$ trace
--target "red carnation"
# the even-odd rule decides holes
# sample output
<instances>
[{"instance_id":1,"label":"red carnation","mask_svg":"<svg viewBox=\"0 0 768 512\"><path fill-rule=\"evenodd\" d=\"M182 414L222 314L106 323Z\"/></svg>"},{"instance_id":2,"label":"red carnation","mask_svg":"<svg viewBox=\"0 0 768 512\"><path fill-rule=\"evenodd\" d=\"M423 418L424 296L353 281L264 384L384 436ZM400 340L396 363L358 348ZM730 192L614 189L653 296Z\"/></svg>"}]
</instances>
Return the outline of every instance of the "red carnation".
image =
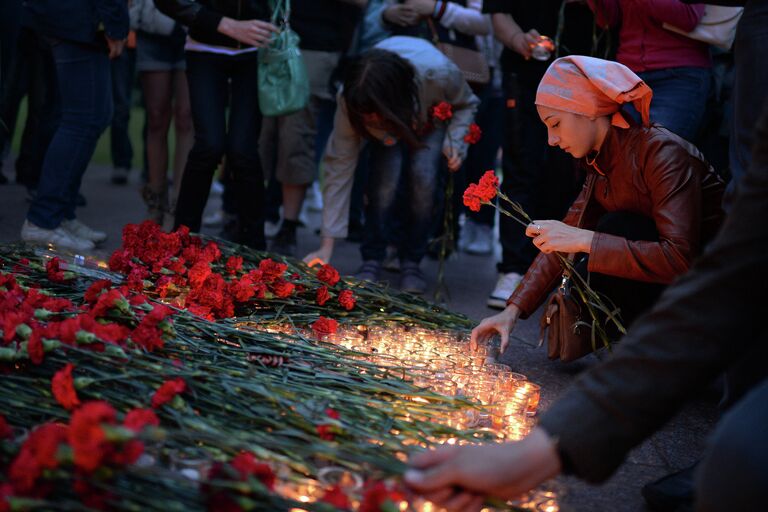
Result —
<instances>
[{"instance_id":1,"label":"red carnation","mask_svg":"<svg viewBox=\"0 0 768 512\"><path fill-rule=\"evenodd\" d=\"M316 297L316 301L319 306L323 306L330 298L330 295L326 286L322 286L317 289Z\"/></svg>"},{"instance_id":2,"label":"red carnation","mask_svg":"<svg viewBox=\"0 0 768 512\"><path fill-rule=\"evenodd\" d=\"M480 139L482 134L482 130L480 128L476 123L471 123L467 133L464 137L464 142L471 144L476 144Z\"/></svg>"},{"instance_id":3,"label":"red carnation","mask_svg":"<svg viewBox=\"0 0 768 512\"><path fill-rule=\"evenodd\" d=\"M452 105L446 101L442 101L435 105L432 109L432 117L436 119L444 122L452 118L453 114L452 109Z\"/></svg>"},{"instance_id":4,"label":"red carnation","mask_svg":"<svg viewBox=\"0 0 768 512\"><path fill-rule=\"evenodd\" d=\"M112 281L105 279L95 281L89 288L88 288L84 295L85 301L92 304L95 303L102 291L107 290L112 286Z\"/></svg>"},{"instance_id":5,"label":"red carnation","mask_svg":"<svg viewBox=\"0 0 768 512\"><path fill-rule=\"evenodd\" d=\"M489 170L484 173L479 182L476 194L479 196L482 201L489 202L497 195L497 189L499 185L499 181L493 170Z\"/></svg>"},{"instance_id":6,"label":"red carnation","mask_svg":"<svg viewBox=\"0 0 768 512\"><path fill-rule=\"evenodd\" d=\"M468 207L471 211L478 212L482 205L480 197L477 194L477 185L473 183L468 186L463 195L463 204Z\"/></svg>"},{"instance_id":7,"label":"red carnation","mask_svg":"<svg viewBox=\"0 0 768 512\"><path fill-rule=\"evenodd\" d=\"M351 510L351 504L348 498L339 485L336 485L331 488L326 490L320 500L322 502L327 503L340 510Z\"/></svg>"},{"instance_id":8,"label":"red carnation","mask_svg":"<svg viewBox=\"0 0 768 512\"><path fill-rule=\"evenodd\" d=\"M365 491L358 512L379 512L390 509L397 510L397 506L401 501L405 499L405 495L401 492L395 489L388 489L384 483L380 481L379 482L369 483ZM386 507L387 502L391 503L391 507Z\"/></svg>"},{"instance_id":9,"label":"red carnation","mask_svg":"<svg viewBox=\"0 0 768 512\"><path fill-rule=\"evenodd\" d=\"M186 383L182 378L180 378L165 381L155 393L150 401L153 408L157 408L169 402L177 395L183 393L186 389Z\"/></svg>"},{"instance_id":10,"label":"red carnation","mask_svg":"<svg viewBox=\"0 0 768 512\"><path fill-rule=\"evenodd\" d=\"M200 261L192 266L188 272L188 276L189 282L191 286L196 288L202 286L206 280L212 273L209 263L205 261Z\"/></svg>"},{"instance_id":11,"label":"red carnation","mask_svg":"<svg viewBox=\"0 0 768 512\"><path fill-rule=\"evenodd\" d=\"M35 480L39 477L44 469L53 469L59 466L57 455L59 445L67 440L68 426L57 423L46 423L33 430L23 444L18 455L11 465L9 472L9 478L15 490L20 493L25 494L31 493L34 489Z\"/></svg>"},{"instance_id":12,"label":"red carnation","mask_svg":"<svg viewBox=\"0 0 768 512\"><path fill-rule=\"evenodd\" d=\"M331 424L321 424L316 427L317 432L320 438L324 440L330 441L334 439L334 434L335 426ZM332 419L338 420L340 416L339 412L331 408L327 408L325 411L326 416Z\"/></svg>"},{"instance_id":13,"label":"red carnation","mask_svg":"<svg viewBox=\"0 0 768 512\"><path fill-rule=\"evenodd\" d=\"M61 267L63 261L57 257L54 257L46 262L46 272L49 280L55 282L65 282L64 272Z\"/></svg>"},{"instance_id":14,"label":"red carnation","mask_svg":"<svg viewBox=\"0 0 768 512\"><path fill-rule=\"evenodd\" d=\"M268 258L261 261L259 265L259 269L262 273L263 279L265 281L272 281L284 274L288 267L287 264L281 263L276 262Z\"/></svg>"},{"instance_id":15,"label":"red carnation","mask_svg":"<svg viewBox=\"0 0 768 512\"><path fill-rule=\"evenodd\" d=\"M345 309L349 311L353 309L356 304L356 300L352 291L350 290L344 290L340 292L338 297L338 301Z\"/></svg>"},{"instance_id":16,"label":"red carnation","mask_svg":"<svg viewBox=\"0 0 768 512\"><path fill-rule=\"evenodd\" d=\"M42 335L39 327L33 330L28 340L27 349L31 362L37 365L41 364L44 358L44 348L42 344Z\"/></svg>"},{"instance_id":17,"label":"red carnation","mask_svg":"<svg viewBox=\"0 0 768 512\"><path fill-rule=\"evenodd\" d=\"M320 316L311 326L314 334L317 338L321 339L329 335L335 334L337 330L338 325L337 321L333 319Z\"/></svg>"},{"instance_id":18,"label":"red carnation","mask_svg":"<svg viewBox=\"0 0 768 512\"><path fill-rule=\"evenodd\" d=\"M272 283L271 288L274 294L279 298L286 298L290 296L293 292L295 288L295 285L281 278L278 278Z\"/></svg>"},{"instance_id":19,"label":"red carnation","mask_svg":"<svg viewBox=\"0 0 768 512\"><path fill-rule=\"evenodd\" d=\"M144 429L147 425L158 426L160 423L158 418L152 409L133 409L126 414L123 424L125 427L137 433Z\"/></svg>"},{"instance_id":20,"label":"red carnation","mask_svg":"<svg viewBox=\"0 0 768 512\"><path fill-rule=\"evenodd\" d=\"M275 474L269 465L259 462L253 453L244 451L233 458L230 464L238 473L242 481L246 481L251 475L263 483L269 490L273 490L276 478Z\"/></svg>"},{"instance_id":21,"label":"red carnation","mask_svg":"<svg viewBox=\"0 0 768 512\"><path fill-rule=\"evenodd\" d=\"M93 306L92 313L94 317L104 317L112 308L124 310L128 307L127 302L118 289L112 289L102 294L98 297L95 305Z\"/></svg>"},{"instance_id":22,"label":"red carnation","mask_svg":"<svg viewBox=\"0 0 768 512\"><path fill-rule=\"evenodd\" d=\"M111 453L112 449L102 428L103 424L115 425L116 417L116 412L107 402L99 401L85 403L72 414L68 436L69 442L74 452L74 462L77 467L87 472L93 471L100 467Z\"/></svg>"},{"instance_id":23,"label":"red carnation","mask_svg":"<svg viewBox=\"0 0 768 512\"><path fill-rule=\"evenodd\" d=\"M233 275L242 269L243 263L243 258L239 256L233 255L228 258L226 264L226 269L229 274Z\"/></svg>"},{"instance_id":24,"label":"red carnation","mask_svg":"<svg viewBox=\"0 0 768 512\"><path fill-rule=\"evenodd\" d=\"M57 401L67 410L71 410L80 405L74 386L72 374L74 367L70 362L66 366L57 372L52 379L52 392Z\"/></svg>"},{"instance_id":25,"label":"red carnation","mask_svg":"<svg viewBox=\"0 0 768 512\"><path fill-rule=\"evenodd\" d=\"M340 274L334 267L329 264L323 264L318 271L317 276L319 280L326 283L330 286L335 286L340 279Z\"/></svg>"}]
</instances>

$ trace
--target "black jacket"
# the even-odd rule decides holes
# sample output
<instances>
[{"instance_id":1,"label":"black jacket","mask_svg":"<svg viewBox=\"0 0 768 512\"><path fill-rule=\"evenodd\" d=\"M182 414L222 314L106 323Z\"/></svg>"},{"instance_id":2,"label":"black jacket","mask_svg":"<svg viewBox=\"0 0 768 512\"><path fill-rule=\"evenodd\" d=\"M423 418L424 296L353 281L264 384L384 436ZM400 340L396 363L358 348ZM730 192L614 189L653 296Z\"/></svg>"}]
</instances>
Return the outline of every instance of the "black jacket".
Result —
<instances>
[{"instance_id":1,"label":"black jacket","mask_svg":"<svg viewBox=\"0 0 768 512\"><path fill-rule=\"evenodd\" d=\"M271 15L268 0L154 0L159 10L189 28L189 35L198 42L212 45L236 48L245 48L250 47L218 32L218 26L222 18L226 17L238 20L250 20L255 19L268 21Z\"/></svg>"},{"instance_id":2,"label":"black jacket","mask_svg":"<svg viewBox=\"0 0 768 512\"><path fill-rule=\"evenodd\" d=\"M104 38L100 36L101 31L112 39L121 40L127 37L129 27L128 6L127 0L26 0L24 4L26 18L31 26L41 34L61 39L87 43L105 44Z\"/></svg>"},{"instance_id":3,"label":"black jacket","mask_svg":"<svg viewBox=\"0 0 768 512\"><path fill-rule=\"evenodd\" d=\"M604 363L583 375L542 417L540 425L558 440L565 468L590 481L603 481L617 468L629 451L670 419L686 401L693 397L727 369L749 365L751 385L756 385L768 375L765 353L768 349L768 331L765 327L765 291L768 287L768 185L768 101L755 136L756 143L750 168L740 183L737 198L722 228L689 273L667 289L651 312L637 322L623 339L615 353Z\"/></svg>"}]
</instances>

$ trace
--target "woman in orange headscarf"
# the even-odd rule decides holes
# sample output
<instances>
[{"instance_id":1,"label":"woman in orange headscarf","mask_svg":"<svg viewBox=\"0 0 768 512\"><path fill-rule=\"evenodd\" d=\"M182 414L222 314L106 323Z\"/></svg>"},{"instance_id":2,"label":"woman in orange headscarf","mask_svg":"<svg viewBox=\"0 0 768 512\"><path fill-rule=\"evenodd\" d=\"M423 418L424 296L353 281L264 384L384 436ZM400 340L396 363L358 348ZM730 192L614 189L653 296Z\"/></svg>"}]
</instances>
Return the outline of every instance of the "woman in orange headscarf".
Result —
<instances>
[{"instance_id":1,"label":"woman in orange headscarf","mask_svg":"<svg viewBox=\"0 0 768 512\"><path fill-rule=\"evenodd\" d=\"M577 270L590 273L591 286L609 297L620 309L625 326L651 306L665 286L687 271L692 261L719 226L723 216L720 206L724 184L694 146L660 126L649 124L649 114L652 91L639 77L622 64L584 56L570 56L553 61L537 90L536 103L540 117L547 127L550 145L559 147L581 161L588 171L583 189L563 220L535 220L525 231L540 252L501 313L484 319L472 332L473 343L486 340L498 332L502 339L502 352L506 348L509 334L518 318L527 318L543 303L560 278L563 269L554 253L576 253ZM632 103L642 116L642 126L621 110L624 103Z\"/></svg>"}]
</instances>

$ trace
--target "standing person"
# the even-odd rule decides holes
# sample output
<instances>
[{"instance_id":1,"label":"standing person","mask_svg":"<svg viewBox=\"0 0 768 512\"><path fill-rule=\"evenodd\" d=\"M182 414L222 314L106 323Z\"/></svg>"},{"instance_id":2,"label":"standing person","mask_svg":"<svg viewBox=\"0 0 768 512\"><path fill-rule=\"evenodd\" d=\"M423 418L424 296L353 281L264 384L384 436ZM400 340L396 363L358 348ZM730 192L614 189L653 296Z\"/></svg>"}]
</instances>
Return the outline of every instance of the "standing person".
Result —
<instances>
[{"instance_id":1,"label":"standing person","mask_svg":"<svg viewBox=\"0 0 768 512\"><path fill-rule=\"evenodd\" d=\"M592 51L592 15L587 5L559 0L543 0L539 2L511 2L504 0L484 0L483 12L491 13L495 36L505 47L501 56L502 84L505 102L504 119L504 137L502 147L502 191L534 218L561 218L577 193L581 176L574 168L572 161L564 154L548 146L546 128L540 123L534 102L537 87L554 55L542 61L532 57L532 49L539 41L540 36L556 38L562 6L563 24L560 48L561 53L588 54ZM503 257L496 267L499 273L498 281L486 301L489 307L500 309L506 308L506 300L517 287L537 253L521 226L507 216L500 216L499 231Z\"/></svg>"},{"instance_id":2,"label":"standing person","mask_svg":"<svg viewBox=\"0 0 768 512\"><path fill-rule=\"evenodd\" d=\"M549 68L539 86L535 101L541 121L546 126L550 145L558 147L579 160L589 171L584 187L563 220L534 220L525 232L540 252L501 313L483 320L472 332L472 343L486 339L498 332L502 337L502 353L507 346L509 335L518 318L527 318L539 308L560 279L563 270L556 253L586 255L583 263L577 264L577 270L590 273L586 279L594 289L608 297L617 307L626 326L652 306L665 286L684 273L717 230L723 217L721 206L724 184L694 146L659 125L651 125L649 119L652 91L638 76L619 63L583 56L558 58ZM642 114L643 125L639 125L620 111L624 103L632 103Z\"/></svg>"},{"instance_id":3,"label":"standing person","mask_svg":"<svg viewBox=\"0 0 768 512\"><path fill-rule=\"evenodd\" d=\"M187 160L176 206L175 227L185 225L194 231L199 231L214 172L225 155L227 168L231 174L238 217L238 230L236 242L258 249L266 249L264 233L264 180L257 144L262 118L258 103L257 49L266 45L278 28L267 21L271 14L268 0L155 0L159 10L189 28L186 44L187 73L195 141Z\"/></svg>"},{"instance_id":4,"label":"standing person","mask_svg":"<svg viewBox=\"0 0 768 512\"><path fill-rule=\"evenodd\" d=\"M134 153L129 133L129 127L131 108L131 98L135 81L136 59L136 42L135 33L131 31L123 51L120 56L111 61L112 87L114 106L114 112L110 130L110 148L113 166L110 180L114 184L126 184L132 165Z\"/></svg>"},{"instance_id":5,"label":"standing person","mask_svg":"<svg viewBox=\"0 0 768 512\"><path fill-rule=\"evenodd\" d=\"M654 101L651 108L651 121L660 124L688 141L694 141L704 118L708 93L710 88L712 63L708 44L666 29L662 25L667 24L689 32L695 28L704 14L705 4L687 5L679 0L586 0L595 13L597 23L605 28L619 27L619 43L616 59L640 76L654 91Z\"/></svg>"},{"instance_id":6,"label":"standing person","mask_svg":"<svg viewBox=\"0 0 768 512\"><path fill-rule=\"evenodd\" d=\"M147 217L162 225L165 214L173 212L187 158L194 140L184 49L186 34L182 26L158 10L153 0L134 0L131 6L131 22L136 31L137 47L137 68L142 87L147 118L146 148L148 165L148 179L142 190L142 197L147 207ZM172 174L173 196L169 201L167 172L169 160L168 132L173 118L175 133L175 143Z\"/></svg>"},{"instance_id":7,"label":"standing person","mask_svg":"<svg viewBox=\"0 0 768 512\"><path fill-rule=\"evenodd\" d=\"M466 155L467 144L464 140L479 103L457 67L428 41L411 37L397 36L383 40L374 48L350 62L338 100L333 132L327 146L323 162L324 173L322 242L320 248L305 258L308 263L317 258L327 263L331 258L336 238L346 238L350 198L356 164L365 141L370 145L366 221L361 250L363 263L357 273L357 278L375 281L379 279L387 245L386 224L392 217L403 162L406 158L406 181L407 185L406 216L408 220L398 248L402 274L401 289L413 293L425 293L426 282L419 266L426 252L438 186L441 157L445 156L449 170L457 171ZM442 101L452 105L453 114L447 127L432 117L432 109Z\"/></svg>"},{"instance_id":8,"label":"standing person","mask_svg":"<svg viewBox=\"0 0 768 512\"><path fill-rule=\"evenodd\" d=\"M95 244L107 238L105 233L91 229L75 218L75 208L82 177L92 156L99 137L111 120L112 108L110 61L121 54L128 31L128 9L125 0L103 0L94 3L88 0L73 0L66 2L55 0L40 0L25 3L25 8L29 14L37 31L53 40L53 54L56 65L57 81L61 104L61 120L46 153L37 194L30 207L21 232L21 238L26 241L49 244L80 251L92 250Z\"/></svg>"},{"instance_id":9,"label":"standing person","mask_svg":"<svg viewBox=\"0 0 768 512\"><path fill-rule=\"evenodd\" d=\"M271 244L271 251L286 255L293 256L296 248L296 230L300 224L299 217L307 190L317 176L317 122L322 106L334 102L330 83L332 74L344 52L348 50L353 34L367 0L292 0L291 27L300 36L300 47L310 86L310 97L308 105L302 110L284 116L265 118L260 144L263 160L270 171L269 175L279 183L282 194L283 220L280 228Z\"/></svg>"}]
</instances>

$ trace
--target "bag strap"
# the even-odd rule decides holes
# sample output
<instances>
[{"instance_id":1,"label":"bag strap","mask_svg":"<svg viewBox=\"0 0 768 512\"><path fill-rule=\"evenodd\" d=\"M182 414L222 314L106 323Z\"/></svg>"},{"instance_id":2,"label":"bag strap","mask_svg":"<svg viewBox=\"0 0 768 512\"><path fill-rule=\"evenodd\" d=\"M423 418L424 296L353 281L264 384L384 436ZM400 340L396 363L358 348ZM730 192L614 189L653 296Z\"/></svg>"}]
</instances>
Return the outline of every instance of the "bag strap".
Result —
<instances>
[{"instance_id":1,"label":"bag strap","mask_svg":"<svg viewBox=\"0 0 768 512\"><path fill-rule=\"evenodd\" d=\"M273 9L271 20L272 24L277 26L279 22L282 22L282 25L288 25L291 10L290 5L290 0L272 0L272 11Z\"/></svg>"},{"instance_id":2,"label":"bag strap","mask_svg":"<svg viewBox=\"0 0 768 512\"><path fill-rule=\"evenodd\" d=\"M433 21L431 17L429 17L426 21L431 33L432 37L432 41L435 46L437 46L440 42L438 34L435 26Z\"/></svg>"}]
</instances>

